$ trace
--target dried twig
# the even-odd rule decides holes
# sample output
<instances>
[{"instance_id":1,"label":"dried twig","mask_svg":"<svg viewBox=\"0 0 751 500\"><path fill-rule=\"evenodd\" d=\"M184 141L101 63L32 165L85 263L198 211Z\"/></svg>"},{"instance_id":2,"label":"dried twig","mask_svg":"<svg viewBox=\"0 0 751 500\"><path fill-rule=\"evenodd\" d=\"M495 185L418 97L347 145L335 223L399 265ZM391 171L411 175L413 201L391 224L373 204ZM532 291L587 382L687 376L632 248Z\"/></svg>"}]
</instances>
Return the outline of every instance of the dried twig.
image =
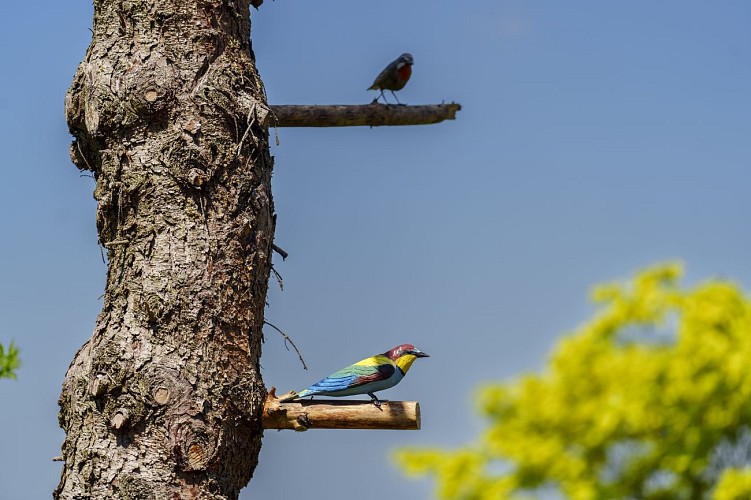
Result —
<instances>
[{"instance_id":1,"label":"dried twig","mask_svg":"<svg viewBox=\"0 0 751 500\"><path fill-rule=\"evenodd\" d=\"M94 171L87 159L82 150L81 151L80 141L79 139L75 139L76 146L78 150L79 154L83 159L86 164L88 170L93 172ZM92 33L93 35L93 30Z\"/></svg>"},{"instance_id":2,"label":"dried twig","mask_svg":"<svg viewBox=\"0 0 751 500\"><path fill-rule=\"evenodd\" d=\"M269 322L264 319L264 324L268 325L274 329L284 337L284 344L288 351L289 349L287 342L291 344L295 350L302 364L304 369L307 370L307 366L299 350L295 344L289 336L276 326Z\"/></svg>"},{"instance_id":3,"label":"dried twig","mask_svg":"<svg viewBox=\"0 0 751 500\"><path fill-rule=\"evenodd\" d=\"M128 245L130 241L126 239L117 239L119 240L115 240L103 243L102 246L108 249L112 249L110 248L113 247Z\"/></svg>"},{"instance_id":4,"label":"dried twig","mask_svg":"<svg viewBox=\"0 0 751 500\"><path fill-rule=\"evenodd\" d=\"M275 244L272 244L272 250L276 252L282 257L283 261L287 258L289 254L281 248Z\"/></svg>"},{"instance_id":5,"label":"dried twig","mask_svg":"<svg viewBox=\"0 0 751 500\"><path fill-rule=\"evenodd\" d=\"M237 151L238 156L241 152L243 143L246 138L250 132L253 125L256 121L255 114L255 106L248 114L247 120L248 124L246 129L243 135L238 144Z\"/></svg>"},{"instance_id":6,"label":"dried twig","mask_svg":"<svg viewBox=\"0 0 751 500\"><path fill-rule=\"evenodd\" d=\"M274 275L279 286L281 291L283 291L283 279L282 277L276 269L272 266L271 265L271 270Z\"/></svg>"}]
</instances>

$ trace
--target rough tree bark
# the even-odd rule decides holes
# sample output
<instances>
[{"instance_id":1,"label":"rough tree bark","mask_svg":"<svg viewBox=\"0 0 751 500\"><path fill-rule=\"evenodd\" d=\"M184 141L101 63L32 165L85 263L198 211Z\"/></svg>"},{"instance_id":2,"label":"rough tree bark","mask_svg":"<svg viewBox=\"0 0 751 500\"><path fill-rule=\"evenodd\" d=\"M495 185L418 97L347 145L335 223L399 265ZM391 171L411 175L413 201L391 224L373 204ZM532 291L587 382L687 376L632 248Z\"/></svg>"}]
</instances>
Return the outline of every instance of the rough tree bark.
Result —
<instances>
[{"instance_id":1,"label":"rough tree bark","mask_svg":"<svg viewBox=\"0 0 751 500\"><path fill-rule=\"evenodd\" d=\"M261 414L266 393L259 370L264 305L269 275L274 222L270 183L272 165L264 123L268 110L261 80L256 72L250 40L249 0L94 0L93 40L66 97L66 114L73 138L71 156L78 168L91 171L96 180L97 228L109 262L103 308L90 340L78 351L66 375L60 399L60 423L67 434L62 447L64 466L55 498L236 498L253 474L261 444Z\"/></svg>"}]
</instances>

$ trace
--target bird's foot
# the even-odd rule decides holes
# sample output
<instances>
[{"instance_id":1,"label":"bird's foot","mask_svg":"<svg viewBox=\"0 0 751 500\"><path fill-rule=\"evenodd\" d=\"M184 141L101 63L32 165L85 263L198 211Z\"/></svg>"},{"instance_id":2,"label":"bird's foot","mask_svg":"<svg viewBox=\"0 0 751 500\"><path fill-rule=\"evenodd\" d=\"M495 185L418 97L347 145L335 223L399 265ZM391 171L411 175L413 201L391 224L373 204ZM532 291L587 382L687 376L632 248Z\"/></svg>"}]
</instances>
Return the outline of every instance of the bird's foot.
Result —
<instances>
[{"instance_id":1,"label":"bird's foot","mask_svg":"<svg viewBox=\"0 0 751 500\"><path fill-rule=\"evenodd\" d=\"M377 408L382 411L383 411L381 407L382 402L388 402L388 400L380 400L372 393L368 393L371 397L371 403Z\"/></svg>"}]
</instances>

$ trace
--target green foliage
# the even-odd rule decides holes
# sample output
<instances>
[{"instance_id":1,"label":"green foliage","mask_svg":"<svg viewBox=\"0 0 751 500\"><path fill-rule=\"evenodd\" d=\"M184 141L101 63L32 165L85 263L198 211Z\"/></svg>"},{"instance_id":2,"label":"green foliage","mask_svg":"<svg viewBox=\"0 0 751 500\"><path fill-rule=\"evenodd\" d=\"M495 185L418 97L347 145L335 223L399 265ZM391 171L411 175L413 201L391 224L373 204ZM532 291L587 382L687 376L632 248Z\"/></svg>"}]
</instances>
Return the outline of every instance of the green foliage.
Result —
<instances>
[{"instance_id":1,"label":"green foliage","mask_svg":"<svg viewBox=\"0 0 751 500\"><path fill-rule=\"evenodd\" d=\"M714 500L735 500L748 497L751 490L751 469L747 468L740 469L734 468L728 468L722 475L718 483L714 492Z\"/></svg>"},{"instance_id":2,"label":"green foliage","mask_svg":"<svg viewBox=\"0 0 751 500\"><path fill-rule=\"evenodd\" d=\"M6 354L4 346L0 343L0 379L5 378L15 379L16 377L15 371L20 367L19 351L11 341Z\"/></svg>"},{"instance_id":3,"label":"green foliage","mask_svg":"<svg viewBox=\"0 0 751 500\"><path fill-rule=\"evenodd\" d=\"M566 337L555 348L544 371L509 382L486 384L479 392L479 410L489 424L477 442L458 450L428 449L401 449L395 458L409 476L432 476L437 482L437 497L447 499L534 498L544 491L556 491L571 499L639 499L751 498L751 412L751 303L734 284L716 279L689 290L679 288L680 265L663 265L643 271L628 285L613 284L597 287L592 295L602 310L588 323Z\"/></svg>"}]
</instances>

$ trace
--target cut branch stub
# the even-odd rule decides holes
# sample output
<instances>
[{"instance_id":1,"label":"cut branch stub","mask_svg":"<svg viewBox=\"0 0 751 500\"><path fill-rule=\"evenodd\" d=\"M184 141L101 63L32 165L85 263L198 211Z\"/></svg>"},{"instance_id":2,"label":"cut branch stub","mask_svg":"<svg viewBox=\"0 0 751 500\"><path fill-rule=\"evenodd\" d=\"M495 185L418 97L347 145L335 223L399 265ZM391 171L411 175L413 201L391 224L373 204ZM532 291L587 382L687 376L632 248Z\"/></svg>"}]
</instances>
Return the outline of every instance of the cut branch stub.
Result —
<instances>
[{"instance_id":1,"label":"cut branch stub","mask_svg":"<svg viewBox=\"0 0 751 500\"><path fill-rule=\"evenodd\" d=\"M272 114L268 126L289 127L333 127L356 126L387 126L432 124L455 119L456 112L462 108L456 103L431 105L418 105L414 106L373 104L363 105L271 105Z\"/></svg>"},{"instance_id":2,"label":"cut branch stub","mask_svg":"<svg viewBox=\"0 0 751 500\"><path fill-rule=\"evenodd\" d=\"M292 429L298 431L304 431L310 429L373 429L396 430L420 430L421 422L419 403L412 401L383 401L379 409L369 401L337 400L302 400L280 403L273 387L268 393L263 414L263 428L268 429Z\"/></svg>"}]
</instances>

